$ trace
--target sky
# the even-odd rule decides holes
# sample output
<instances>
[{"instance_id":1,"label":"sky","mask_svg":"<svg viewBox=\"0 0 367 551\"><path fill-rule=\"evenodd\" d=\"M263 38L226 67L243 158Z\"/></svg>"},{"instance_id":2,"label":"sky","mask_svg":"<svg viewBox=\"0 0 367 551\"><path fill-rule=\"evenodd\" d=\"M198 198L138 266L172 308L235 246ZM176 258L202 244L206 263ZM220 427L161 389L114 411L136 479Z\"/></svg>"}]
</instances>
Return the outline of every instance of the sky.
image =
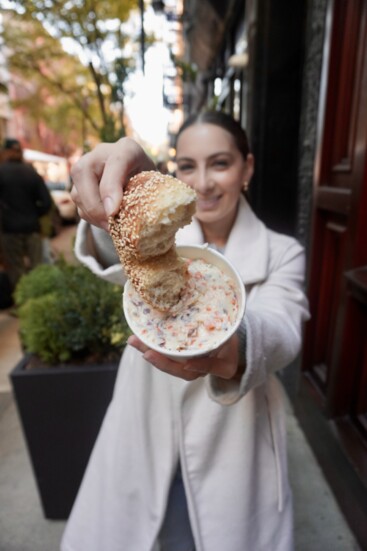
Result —
<instances>
[{"instance_id":1,"label":"sky","mask_svg":"<svg viewBox=\"0 0 367 551\"><path fill-rule=\"evenodd\" d=\"M167 138L167 127L171 113L163 105L163 85L164 67L170 64L168 44L168 31L165 16L155 14L152 8L147 6L144 16L144 26L146 34L153 33L158 41L147 49L145 55L145 74L143 75L141 70L134 73L127 84L127 96L125 102L126 111L131 121L134 130L139 137L156 149L165 149ZM140 31L140 16L137 21L134 17L132 24L138 26Z\"/></svg>"},{"instance_id":2,"label":"sky","mask_svg":"<svg viewBox=\"0 0 367 551\"><path fill-rule=\"evenodd\" d=\"M133 92L132 96L126 98L125 103L126 110L130 118L133 127L142 140L149 142L152 146L157 147L165 143L167 136L167 128L169 113L163 106L162 87L163 89L163 62L168 56L167 48L162 44L158 43L147 50L145 57L145 76L140 72L132 76L129 83L128 88Z\"/></svg>"}]
</instances>

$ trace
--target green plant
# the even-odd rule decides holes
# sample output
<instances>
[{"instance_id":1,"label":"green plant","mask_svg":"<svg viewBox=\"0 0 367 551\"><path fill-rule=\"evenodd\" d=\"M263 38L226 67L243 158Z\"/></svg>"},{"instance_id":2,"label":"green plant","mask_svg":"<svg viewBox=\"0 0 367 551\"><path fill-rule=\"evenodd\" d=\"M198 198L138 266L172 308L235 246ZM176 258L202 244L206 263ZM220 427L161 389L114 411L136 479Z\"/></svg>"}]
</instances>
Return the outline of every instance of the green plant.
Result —
<instances>
[{"instance_id":1,"label":"green plant","mask_svg":"<svg viewBox=\"0 0 367 551\"><path fill-rule=\"evenodd\" d=\"M39 266L21 278L15 292L15 298L20 324L20 338L25 351L35 355L48 364L94 361L105 361L119 356L130 333L122 312L121 298L122 292L121 287L107 282L97 277L84 266L67 264L64 260L54 265L43 265Z\"/></svg>"}]
</instances>

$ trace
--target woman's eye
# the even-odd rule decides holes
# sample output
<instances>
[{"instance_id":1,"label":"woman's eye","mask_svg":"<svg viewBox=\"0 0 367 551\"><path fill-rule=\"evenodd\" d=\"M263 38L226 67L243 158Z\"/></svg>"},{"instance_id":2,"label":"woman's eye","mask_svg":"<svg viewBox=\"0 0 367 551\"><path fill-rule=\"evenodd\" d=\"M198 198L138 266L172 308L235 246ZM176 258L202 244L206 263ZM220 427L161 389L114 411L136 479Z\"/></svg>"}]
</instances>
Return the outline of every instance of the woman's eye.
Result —
<instances>
[{"instance_id":1,"label":"woman's eye","mask_svg":"<svg viewBox=\"0 0 367 551\"><path fill-rule=\"evenodd\" d=\"M178 166L178 170L182 172L189 171L193 169L193 165L186 164L184 165L180 165Z\"/></svg>"},{"instance_id":2,"label":"woman's eye","mask_svg":"<svg viewBox=\"0 0 367 551\"><path fill-rule=\"evenodd\" d=\"M227 168L229 163L228 162L227 160L217 160L214 162L214 166L221 168Z\"/></svg>"}]
</instances>

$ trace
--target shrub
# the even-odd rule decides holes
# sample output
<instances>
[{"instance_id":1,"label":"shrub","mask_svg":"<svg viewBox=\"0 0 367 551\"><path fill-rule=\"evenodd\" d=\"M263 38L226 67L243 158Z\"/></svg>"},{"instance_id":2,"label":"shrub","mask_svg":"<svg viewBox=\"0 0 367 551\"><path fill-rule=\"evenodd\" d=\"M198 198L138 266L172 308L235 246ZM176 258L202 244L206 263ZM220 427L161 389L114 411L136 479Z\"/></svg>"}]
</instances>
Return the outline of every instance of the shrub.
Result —
<instances>
[{"instance_id":1,"label":"shrub","mask_svg":"<svg viewBox=\"0 0 367 551\"><path fill-rule=\"evenodd\" d=\"M116 358L120 355L130 333L122 312L122 288L107 282L97 277L85 267L80 265L71 265L62 261L54 265L41 265L22 277L17 286L15 293L15 302L18 309L21 342L26 352L36 355L44 362L51 364L60 363L94 361L98 362Z\"/></svg>"}]
</instances>

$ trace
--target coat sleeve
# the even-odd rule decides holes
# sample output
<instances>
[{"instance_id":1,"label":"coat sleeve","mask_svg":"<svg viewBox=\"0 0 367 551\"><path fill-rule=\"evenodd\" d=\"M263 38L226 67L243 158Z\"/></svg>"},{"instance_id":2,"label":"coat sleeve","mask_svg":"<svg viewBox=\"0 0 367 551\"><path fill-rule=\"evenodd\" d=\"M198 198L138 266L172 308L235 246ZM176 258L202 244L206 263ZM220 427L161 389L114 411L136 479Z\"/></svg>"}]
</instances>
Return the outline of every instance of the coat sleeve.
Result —
<instances>
[{"instance_id":1,"label":"coat sleeve","mask_svg":"<svg viewBox=\"0 0 367 551\"><path fill-rule=\"evenodd\" d=\"M77 229L75 244L75 254L79 261L91 270L96 275L114 284L124 285L126 278L117 254L114 248L112 240L107 232L91 225L85 221L81 220Z\"/></svg>"},{"instance_id":2,"label":"coat sleeve","mask_svg":"<svg viewBox=\"0 0 367 551\"><path fill-rule=\"evenodd\" d=\"M236 402L250 390L264 383L269 375L291 363L299 354L302 344L303 322L309 318L308 302L304 292L305 262L305 256L304 251L300 244L291 238L274 234L268 274L266 280L256 285L249 294L245 315L240 328L241 335L240 342L245 347L246 367L244 374L240 382L228 381L212 376L207 377L208 392L212 399L224 405L230 405Z\"/></svg>"}]
</instances>

